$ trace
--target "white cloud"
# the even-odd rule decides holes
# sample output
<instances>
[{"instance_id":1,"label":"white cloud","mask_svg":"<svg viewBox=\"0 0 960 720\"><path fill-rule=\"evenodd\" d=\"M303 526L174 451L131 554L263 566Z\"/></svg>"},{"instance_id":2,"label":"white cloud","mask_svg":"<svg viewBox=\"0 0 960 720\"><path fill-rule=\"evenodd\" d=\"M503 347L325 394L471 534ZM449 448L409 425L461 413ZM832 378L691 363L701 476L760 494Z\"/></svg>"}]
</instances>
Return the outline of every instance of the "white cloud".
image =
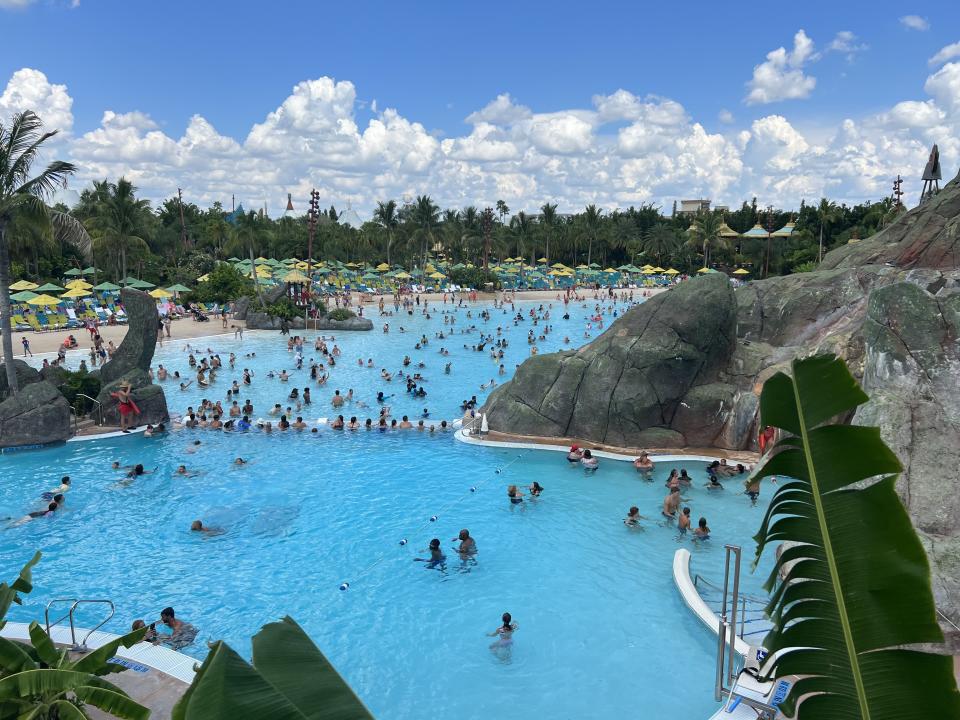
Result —
<instances>
[{"instance_id":1,"label":"white cloud","mask_svg":"<svg viewBox=\"0 0 960 720\"><path fill-rule=\"evenodd\" d=\"M906 15L899 18L899 22L908 30L924 31L929 30L930 24L926 18L916 15Z\"/></svg>"},{"instance_id":2,"label":"white cloud","mask_svg":"<svg viewBox=\"0 0 960 720\"><path fill-rule=\"evenodd\" d=\"M721 109L718 114L718 118L721 123L726 124L732 124L735 120L734 116L729 110L725 109Z\"/></svg>"},{"instance_id":3,"label":"white cloud","mask_svg":"<svg viewBox=\"0 0 960 720\"><path fill-rule=\"evenodd\" d=\"M868 45L860 41L859 39L852 31L839 31L827 47L827 51L844 53L848 60L852 60L857 53L864 51L868 49Z\"/></svg>"},{"instance_id":4,"label":"white cloud","mask_svg":"<svg viewBox=\"0 0 960 720\"><path fill-rule=\"evenodd\" d=\"M483 108L471 114L466 118L466 122L473 124L484 122L496 125L510 125L530 117L532 113L529 108L514 103L508 92L500 95Z\"/></svg>"},{"instance_id":5,"label":"white cloud","mask_svg":"<svg viewBox=\"0 0 960 720\"><path fill-rule=\"evenodd\" d=\"M959 56L960 58L960 42L955 42L944 47L928 60L929 65L934 66L939 65Z\"/></svg>"},{"instance_id":6,"label":"white cloud","mask_svg":"<svg viewBox=\"0 0 960 720\"><path fill-rule=\"evenodd\" d=\"M468 130L439 139L414 119L388 108L368 113L351 82L323 77L299 82L282 102L237 139L221 134L207 118L194 114L181 134L169 133L146 113L129 109L105 109L97 126L80 133L74 126L71 97L65 86L53 84L41 71L25 68L14 73L0 95L0 118L27 106L36 109L49 126L68 129L54 151L81 168L70 188L78 190L91 180L126 175L155 203L182 186L188 200L205 205L217 200L228 204L232 193L247 206L282 209L288 191L303 199L312 186L321 190L324 204L351 205L366 218L378 200L430 193L441 206L491 205L501 197L513 208L531 211L547 201L558 203L563 211L572 211L592 202L609 209L651 201L667 207L679 196L701 196L735 206L755 195L762 203L797 208L801 199L815 200L823 194L850 203L884 197L897 174L913 178L922 167L932 142L939 142L945 172L960 163L960 63L947 63L926 78L926 97L904 99L873 115L847 119L835 127L810 130L784 113L769 114L739 128L729 110L720 112L724 131L712 134L675 99L636 95L624 89L593 97L590 105L541 114L504 94L468 116ZM817 57L805 34L782 57L784 70L797 69Z\"/></svg>"},{"instance_id":7,"label":"white cloud","mask_svg":"<svg viewBox=\"0 0 960 720\"><path fill-rule=\"evenodd\" d=\"M36 0L0 0L0 9L19 9L24 8L32 4Z\"/></svg>"},{"instance_id":8,"label":"white cloud","mask_svg":"<svg viewBox=\"0 0 960 720\"><path fill-rule=\"evenodd\" d=\"M816 84L816 78L804 74L803 67L808 61L815 59L813 42L802 29L795 34L793 49L789 52L782 46L768 53L764 62L754 67L753 76L748 85L749 92L745 100L749 104L763 104L790 99L801 99L809 97Z\"/></svg>"},{"instance_id":9,"label":"white cloud","mask_svg":"<svg viewBox=\"0 0 960 720\"><path fill-rule=\"evenodd\" d=\"M72 100L65 85L51 84L45 74L35 69L23 68L13 74L0 98L0 118L7 120L14 112L30 109L37 113L45 123L47 129L59 129L64 133L69 133L73 127Z\"/></svg>"}]
</instances>

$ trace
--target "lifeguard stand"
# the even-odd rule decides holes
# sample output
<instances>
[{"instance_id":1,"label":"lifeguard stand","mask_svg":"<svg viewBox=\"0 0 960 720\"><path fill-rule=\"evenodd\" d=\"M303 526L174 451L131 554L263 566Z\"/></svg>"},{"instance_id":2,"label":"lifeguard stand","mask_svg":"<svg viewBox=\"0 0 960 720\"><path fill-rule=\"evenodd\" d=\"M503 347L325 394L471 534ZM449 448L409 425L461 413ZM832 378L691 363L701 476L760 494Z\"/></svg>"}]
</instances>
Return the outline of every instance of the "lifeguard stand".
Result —
<instances>
[{"instance_id":1,"label":"lifeguard stand","mask_svg":"<svg viewBox=\"0 0 960 720\"><path fill-rule=\"evenodd\" d=\"M920 199L921 204L932 197L940 191L939 182L942 177L938 146L934 144L923 173L923 186Z\"/></svg>"}]
</instances>

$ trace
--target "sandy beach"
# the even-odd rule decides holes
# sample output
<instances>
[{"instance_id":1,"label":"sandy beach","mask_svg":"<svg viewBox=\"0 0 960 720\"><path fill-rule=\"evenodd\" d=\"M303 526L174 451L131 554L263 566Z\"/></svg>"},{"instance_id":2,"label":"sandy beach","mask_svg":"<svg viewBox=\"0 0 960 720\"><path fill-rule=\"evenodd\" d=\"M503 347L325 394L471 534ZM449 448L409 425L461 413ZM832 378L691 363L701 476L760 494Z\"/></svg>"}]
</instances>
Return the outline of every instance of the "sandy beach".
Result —
<instances>
[{"instance_id":1,"label":"sandy beach","mask_svg":"<svg viewBox=\"0 0 960 720\"><path fill-rule=\"evenodd\" d=\"M28 338L33 355L54 354L70 334L76 338L82 350L87 351L92 344L87 331L83 327L70 330L51 331L41 333L30 331L13 333L15 356L22 358L21 335ZM220 318L211 317L209 322L197 322L187 317L173 322L171 328L171 340L185 339L218 335L234 335L230 325L246 326L244 322L228 317L227 328L223 327ZM519 291L513 295L517 302L556 302L562 295L556 291L546 290ZM127 325L101 325L98 329L105 343L112 341L118 347L127 333ZM480 293L477 300L478 304L491 302L495 299L510 298L512 293ZM420 295L421 302L442 303L443 293L425 293ZM375 306L381 297L388 303L392 301L392 296L370 296L364 299L364 307ZM587 300L593 299L593 291L581 294ZM646 290L652 294L658 294L665 289ZM644 290L633 290L637 295Z\"/></svg>"}]
</instances>

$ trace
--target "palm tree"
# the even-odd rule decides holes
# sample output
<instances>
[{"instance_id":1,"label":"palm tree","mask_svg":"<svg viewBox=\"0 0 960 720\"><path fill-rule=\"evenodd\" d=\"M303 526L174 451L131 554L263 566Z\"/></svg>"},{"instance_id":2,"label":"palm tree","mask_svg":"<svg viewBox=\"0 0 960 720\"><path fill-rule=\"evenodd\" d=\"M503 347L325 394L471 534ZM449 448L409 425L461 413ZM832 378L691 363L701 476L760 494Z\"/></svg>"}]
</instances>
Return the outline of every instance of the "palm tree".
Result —
<instances>
[{"instance_id":1,"label":"palm tree","mask_svg":"<svg viewBox=\"0 0 960 720\"><path fill-rule=\"evenodd\" d=\"M548 265L550 260L550 242L554 233L557 220L557 204L545 203L541 208L541 219L540 223L545 239L545 255Z\"/></svg>"},{"instance_id":2,"label":"palm tree","mask_svg":"<svg viewBox=\"0 0 960 720\"><path fill-rule=\"evenodd\" d=\"M663 257L671 257L676 251L679 245L679 240L674 229L665 223L658 223L642 238L641 249L646 254L656 257L657 265L662 267Z\"/></svg>"},{"instance_id":3,"label":"palm tree","mask_svg":"<svg viewBox=\"0 0 960 720\"><path fill-rule=\"evenodd\" d=\"M480 225L484 243L483 262L483 267L485 271L489 268L489 260L491 241L493 226L494 210L488 206L482 212L480 218Z\"/></svg>"},{"instance_id":4,"label":"palm tree","mask_svg":"<svg viewBox=\"0 0 960 720\"><path fill-rule=\"evenodd\" d=\"M483 235L481 229L481 215L475 206L469 206L462 211L460 220L461 232L459 254L459 259L470 258L476 258L480 253Z\"/></svg>"},{"instance_id":5,"label":"palm tree","mask_svg":"<svg viewBox=\"0 0 960 720\"><path fill-rule=\"evenodd\" d=\"M515 243L516 253L516 257L523 258L528 247L532 250L533 246L532 237L533 225L525 212L521 211L511 219L510 226L510 233Z\"/></svg>"},{"instance_id":6,"label":"palm tree","mask_svg":"<svg viewBox=\"0 0 960 720\"><path fill-rule=\"evenodd\" d=\"M149 200L135 198L137 187L123 177L115 183L103 182L98 186L97 197L89 223L93 233L95 250L115 254L117 261L117 268L121 278L127 278L127 265L128 251L149 252L149 247L142 237L150 212Z\"/></svg>"},{"instance_id":7,"label":"palm tree","mask_svg":"<svg viewBox=\"0 0 960 720\"><path fill-rule=\"evenodd\" d=\"M10 277L10 247L8 231L22 223L58 232L76 244L85 255L90 253L90 239L82 225L69 215L51 210L44 201L76 171L72 163L56 160L48 164L38 176L31 177L31 167L44 143L57 134L57 130L42 132L42 120L32 111L27 110L14 115L8 124L0 123L0 332L2 336L2 354L10 392L15 393L19 390L14 362L11 328L11 309L9 293Z\"/></svg>"},{"instance_id":8,"label":"palm tree","mask_svg":"<svg viewBox=\"0 0 960 720\"><path fill-rule=\"evenodd\" d=\"M579 217L580 225L580 235L588 240L588 249L587 266L592 262L592 250L594 242L598 239L602 230L602 210L591 204L586 207L584 213Z\"/></svg>"},{"instance_id":9,"label":"palm tree","mask_svg":"<svg viewBox=\"0 0 960 720\"><path fill-rule=\"evenodd\" d=\"M509 212L509 208L505 202L501 199L496 201L496 208L499 215L501 224L503 224L506 216Z\"/></svg>"},{"instance_id":10,"label":"palm tree","mask_svg":"<svg viewBox=\"0 0 960 720\"><path fill-rule=\"evenodd\" d=\"M839 216L839 208L835 203L825 198L822 198L815 211L819 224L819 240L818 263L822 261L823 253L823 245L824 227L835 221Z\"/></svg>"},{"instance_id":11,"label":"palm tree","mask_svg":"<svg viewBox=\"0 0 960 720\"><path fill-rule=\"evenodd\" d=\"M691 245L696 245L702 248L704 259L704 267L708 266L711 248L720 248L724 246L725 240L720 234L722 218L718 213L704 213L694 222L689 231Z\"/></svg>"},{"instance_id":12,"label":"palm tree","mask_svg":"<svg viewBox=\"0 0 960 720\"><path fill-rule=\"evenodd\" d=\"M410 219L415 228L411 238L414 242L422 242L422 263L421 267L425 267L428 249L435 244L437 231L439 227L439 219L440 209L429 196L423 195L417 197L411 211Z\"/></svg>"},{"instance_id":13,"label":"palm tree","mask_svg":"<svg viewBox=\"0 0 960 720\"><path fill-rule=\"evenodd\" d=\"M253 210L246 213L238 215L236 237L238 243L245 249L249 256L255 288L261 307L265 304L256 268L255 258L264 245L268 244L270 235L262 218Z\"/></svg>"},{"instance_id":14,"label":"palm tree","mask_svg":"<svg viewBox=\"0 0 960 720\"><path fill-rule=\"evenodd\" d=\"M400 219L397 210L397 204L395 200L390 200L386 202L379 201L373 215L373 220L385 230L387 235L386 262L390 266L391 256L391 249L394 239L394 234L400 224Z\"/></svg>"}]
</instances>

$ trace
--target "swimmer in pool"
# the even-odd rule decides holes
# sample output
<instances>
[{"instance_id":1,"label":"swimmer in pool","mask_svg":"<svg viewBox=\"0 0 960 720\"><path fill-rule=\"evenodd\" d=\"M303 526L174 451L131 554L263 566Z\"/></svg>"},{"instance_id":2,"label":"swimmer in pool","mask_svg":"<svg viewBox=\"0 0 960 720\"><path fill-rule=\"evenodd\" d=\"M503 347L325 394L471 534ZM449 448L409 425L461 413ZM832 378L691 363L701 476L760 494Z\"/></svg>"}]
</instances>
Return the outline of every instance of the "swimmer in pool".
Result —
<instances>
[{"instance_id":1,"label":"swimmer in pool","mask_svg":"<svg viewBox=\"0 0 960 720\"><path fill-rule=\"evenodd\" d=\"M662 513L664 517L671 519L675 519L681 498L679 487L670 488L670 491L663 501Z\"/></svg>"},{"instance_id":2,"label":"swimmer in pool","mask_svg":"<svg viewBox=\"0 0 960 720\"><path fill-rule=\"evenodd\" d=\"M536 480L529 486L528 490L531 498L541 497L540 496L544 489Z\"/></svg>"},{"instance_id":3,"label":"swimmer in pool","mask_svg":"<svg viewBox=\"0 0 960 720\"><path fill-rule=\"evenodd\" d=\"M698 522L698 526L693 533L695 539L704 540L708 539L710 536L710 530L707 524L707 521L705 517L701 517Z\"/></svg>"},{"instance_id":4,"label":"swimmer in pool","mask_svg":"<svg viewBox=\"0 0 960 720\"><path fill-rule=\"evenodd\" d=\"M507 494L511 504L516 505L523 503L523 493L519 491L516 485L510 485L507 490Z\"/></svg>"},{"instance_id":5,"label":"swimmer in pool","mask_svg":"<svg viewBox=\"0 0 960 720\"><path fill-rule=\"evenodd\" d=\"M647 452L641 452L640 456L634 461L634 467L643 479L651 479L655 467Z\"/></svg>"},{"instance_id":6,"label":"swimmer in pool","mask_svg":"<svg viewBox=\"0 0 960 720\"><path fill-rule=\"evenodd\" d=\"M429 558L414 558L414 562L426 562L428 568L433 568L445 563L446 558L441 549L439 539L435 538L430 541L427 551L431 554Z\"/></svg>"},{"instance_id":7,"label":"swimmer in pool","mask_svg":"<svg viewBox=\"0 0 960 720\"><path fill-rule=\"evenodd\" d=\"M246 460L241 457L237 457L234 461L233 465L238 466L242 466L250 463Z\"/></svg>"},{"instance_id":8,"label":"swimmer in pool","mask_svg":"<svg viewBox=\"0 0 960 720\"><path fill-rule=\"evenodd\" d=\"M502 624L492 632L488 633L488 637L498 637L498 642L490 647L495 647L501 644L509 644L512 640L513 633L518 629L518 624L512 620L512 616L508 611L502 614Z\"/></svg>"},{"instance_id":9,"label":"swimmer in pool","mask_svg":"<svg viewBox=\"0 0 960 720\"><path fill-rule=\"evenodd\" d=\"M623 522L627 527L640 527L640 520L644 518L639 513L639 508L635 506L629 507L628 513Z\"/></svg>"},{"instance_id":10,"label":"swimmer in pool","mask_svg":"<svg viewBox=\"0 0 960 720\"><path fill-rule=\"evenodd\" d=\"M758 499L760 494L760 480L757 478L751 478L745 482L745 493L750 497L752 505L756 505Z\"/></svg>"},{"instance_id":11,"label":"swimmer in pool","mask_svg":"<svg viewBox=\"0 0 960 720\"><path fill-rule=\"evenodd\" d=\"M590 450L586 448L583 452L580 463L586 471L594 472L598 469L599 465L597 458L593 457Z\"/></svg>"},{"instance_id":12,"label":"swimmer in pool","mask_svg":"<svg viewBox=\"0 0 960 720\"><path fill-rule=\"evenodd\" d=\"M457 538L452 539L453 543L459 540L460 544L456 548L461 559L466 560L477 553L477 548L475 540L471 537L468 529L462 529Z\"/></svg>"},{"instance_id":13,"label":"swimmer in pool","mask_svg":"<svg viewBox=\"0 0 960 720\"><path fill-rule=\"evenodd\" d=\"M678 520L678 527L680 534L686 534L691 525L690 507L684 507L682 512Z\"/></svg>"},{"instance_id":14,"label":"swimmer in pool","mask_svg":"<svg viewBox=\"0 0 960 720\"><path fill-rule=\"evenodd\" d=\"M575 444L571 446L569 451L567 455L567 461L572 464L575 463L579 463L583 456L583 451Z\"/></svg>"},{"instance_id":15,"label":"swimmer in pool","mask_svg":"<svg viewBox=\"0 0 960 720\"><path fill-rule=\"evenodd\" d=\"M225 531L221 528L204 526L201 520L197 519L192 522L190 530L193 532L199 532L212 535L223 534Z\"/></svg>"},{"instance_id":16,"label":"swimmer in pool","mask_svg":"<svg viewBox=\"0 0 960 720\"><path fill-rule=\"evenodd\" d=\"M46 500L50 500L57 494L62 494L68 492L71 487L71 480L69 476L63 476L61 479L60 485L52 490L41 493L40 497Z\"/></svg>"}]
</instances>

